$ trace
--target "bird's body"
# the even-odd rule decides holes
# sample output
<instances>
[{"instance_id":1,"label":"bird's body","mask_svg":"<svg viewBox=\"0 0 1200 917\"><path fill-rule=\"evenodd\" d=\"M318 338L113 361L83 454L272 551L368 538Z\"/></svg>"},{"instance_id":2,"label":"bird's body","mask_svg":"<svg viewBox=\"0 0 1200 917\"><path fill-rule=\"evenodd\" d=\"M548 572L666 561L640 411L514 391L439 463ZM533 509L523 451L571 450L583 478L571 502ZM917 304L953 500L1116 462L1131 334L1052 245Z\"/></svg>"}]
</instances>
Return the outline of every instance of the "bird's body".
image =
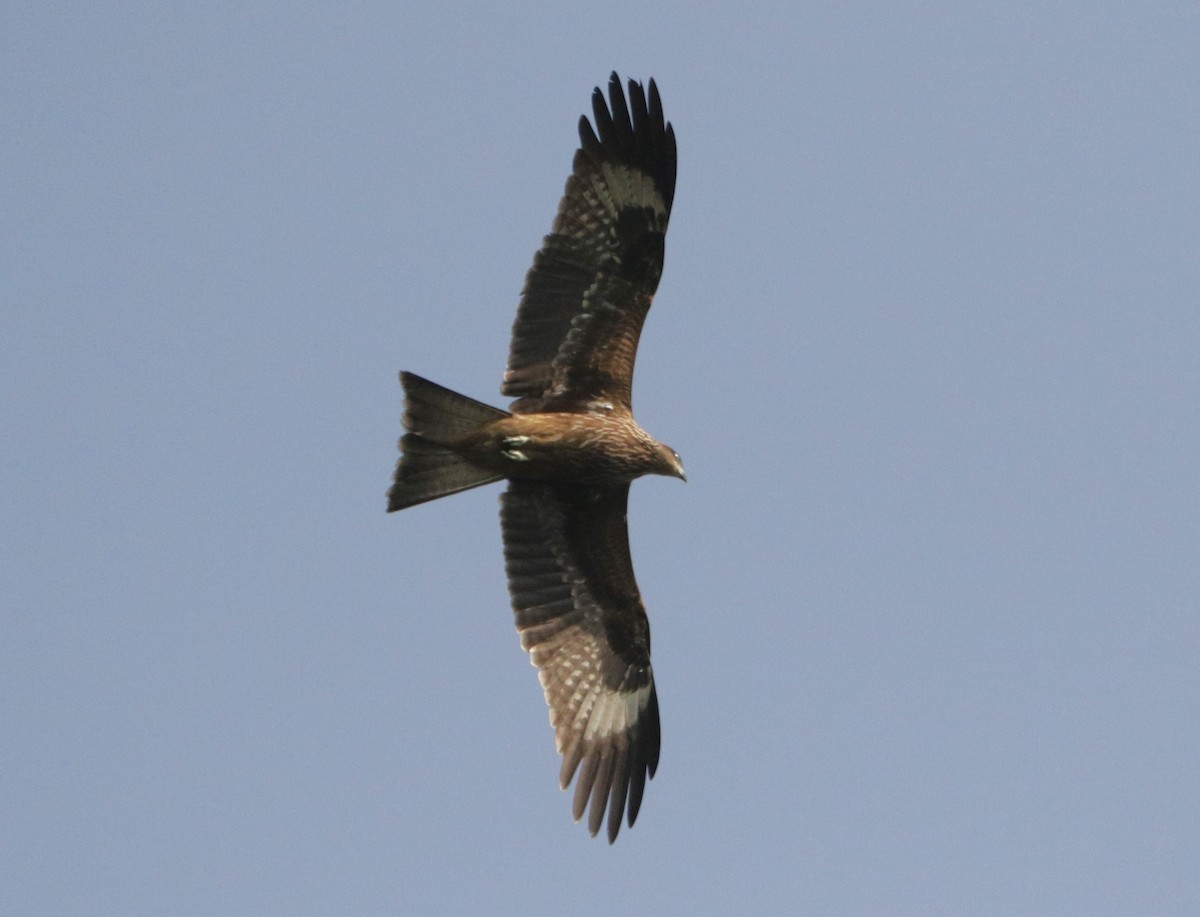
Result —
<instances>
[{"instance_id":1,"label":"bird's body","mask_svg":"<svg viewBox=\"0 0 1200 917\"><path fill-rule=\"evenodd\" d=\"M655 440L634 422L631 416L603 412L518 414L496 420L448 445L474 464L499 472L511 480L587 483L599 486L627 483L643 475L653 473L682 476L682 467L674 453Z\"/></svg>"},{"instance_id":2,"label":"bird's body","mask_svg":"<svg viewBox=\"0 0 1200 917\"><path fill-rule=\"evenodd\" d=\"M594 835L607 816L609 841L615 840L624 812L631 826L638 813L645 781L657 768L660 739L658 700L650 664L649 625L633 573L625 524L629 482L648 473L685 478L678 454L646 433L632 418L631 385L638 338L662 271L663 245L675 184L675 140L652 80L648 99L640 84L629 82L629 105L615 72L609 83L609 109L599 88L593 95L594 130L585 117L580 120L581 143L554 225L530 269L516 319L503 393L514 398L510 414L405 372L400 375L405 392L404 435L388 506L390 512L505 478L501 515L509 588L521 642L538 668L563 762L560 779L564 789L578 773L573 811L577 820L590 806L589 829Z\"/></svg>"}]
</instances>

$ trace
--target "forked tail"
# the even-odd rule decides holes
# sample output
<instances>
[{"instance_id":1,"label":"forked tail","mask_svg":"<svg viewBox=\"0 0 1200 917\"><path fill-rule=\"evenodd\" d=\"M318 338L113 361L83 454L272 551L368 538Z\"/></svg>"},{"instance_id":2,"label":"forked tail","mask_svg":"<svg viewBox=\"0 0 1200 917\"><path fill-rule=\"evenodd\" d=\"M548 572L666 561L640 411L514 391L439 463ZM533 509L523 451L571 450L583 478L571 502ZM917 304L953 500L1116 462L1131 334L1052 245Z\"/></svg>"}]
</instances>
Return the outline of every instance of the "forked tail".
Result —
<instances>
[{"instance_id":1,"label":"forked tail","mask_svg":"<svg viewBox=\"0 0 1200 917\"><path fill-rule=\"evenodd\" d=\"M470 463L451 448L448 444L490 422L509 416L507 412L476 401L408 372L401 372L400 377L405 394L404 433L399 443L402 454L395 472L393 484L388 494L388 512L394 511L501 479L503 475Z\"/></svg>"}]
</instances>

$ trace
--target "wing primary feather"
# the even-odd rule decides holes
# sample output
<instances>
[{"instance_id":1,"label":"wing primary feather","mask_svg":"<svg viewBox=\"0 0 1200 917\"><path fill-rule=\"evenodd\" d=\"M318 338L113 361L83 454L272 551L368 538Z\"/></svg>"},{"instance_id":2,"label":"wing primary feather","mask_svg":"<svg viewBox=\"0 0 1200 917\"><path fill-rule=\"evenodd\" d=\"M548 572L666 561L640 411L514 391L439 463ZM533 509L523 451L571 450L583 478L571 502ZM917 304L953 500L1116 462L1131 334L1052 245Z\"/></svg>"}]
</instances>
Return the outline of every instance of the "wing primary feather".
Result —
<instances>
[{"instance_id":1,"label":"wing primary feather","mask_svg":"<svg viewBox=\"0 0 1200 917\"><path fill-rule=\"evenodd\" d=\"M585 812L597 774L599 753L595 746L591 746L586 749L581 769L576 779L576 786L573 801L572 816L575 821L579 821Z\"/></svg>"},{"instance_id":2,"label":"wing primary feather","mask_svg":"<svg viewBox=\"0 0 1200 917\"><path fill-rule=\"evenodd\" d=\"M628 823L631 827L636 820L640 807L647 777L653 777L657 767L661 741L659 712L655 684L651 681L650 696L645 708L639 715L633 744L635 757L632 768L627 806L628 814Z\"/></svg>"},{"instance_id":3,"label":"wing primary feather","mask_svg":"<svg viewBox=\"0 0 1200 917\"><path fill-rule=\"evenodd\" d=\"M649 115L651 124L665 123L665 119L662 107L661 98L655 81L652 77L649 81Z\"/></svg>"},{"instance_id":4,"label":"wing primary feather","mask_svg":"<svg viewBox=\"0 0 1200 917\"><path fill-rule=\"evenodd\" d=\"M612 126L612 119L602 90L598 87L593 91L592 102L596 133L602 142L611 134Z\"/></svg>"},{"instance_id":5,"label":"wing primary feather","mask_svg":"<svg viewBox=\"0 0 1200 917\"><path fill-rule=\"evenodd\" d=\"M632 115L632 138L641 159L650 160L655 151L657 138L654 129L654 125L648 114L645 94L642 85L630 79L629 84L629 104Z\"/></svg>"},{"instance_id":6,"label":"wing primary feather","mask_svg":"<svg viewBox=\"0 0 1200 917\"><path fill-rule=\"evenodd\" d=\"M614 753L612 747L606 743L601 748L595 781L592 788L588 821L589 834L595 837L603 821L612 786L613 766Z\"/></svg>"},{"instance_id":7,"label":"wing primary feather","mask_svg":"<svg viewBox=\"0 0 1200 917\"><path fill-rule=\"evenodd\" d=\"M574 733L571 743L562 749L563 761L560 770L560 787L565 790L570 784L575 775L583 756L583 743L578 733Z\"/></svg>"},{"instance_id":8,"label":"wing primary feather","mask_svg":"<svg viewBox=\"0 0 1200 917\"><path fill-rule=\"evenodd\" d=\"M620 829L625 808L630 783L629 778L631 763L631 758L635 756L636 748L636 738L630 747L618 747L615 753L615 766L609 800L607 837L610 844L614 842ZM632 818L629 823L632 827Z\"/></svg>"},{"instance_id":9,"label":"wing primary feather","mask_svg":"<svg viewBox=\"0 0 1200 917\"><path fill-rule=\"evenodd\" d=\"M630 114L618 75L614 72L610 78L609 93L611 116L609 123L609 129L614 139L619 146L631 150L636 149L636 143L634 139L634 127L631 121ZM630 80L631 88L637 85L634 81Z\"/></svg>"},{"instance_id":10,"label":"wing primary feather","mask_svg":"<svg viewBox=\"0 0 1200 917\"><path fill-rule=\"evenodd\" d=\"M600 152L600 142L596 135L591 123L585 115L581 115L579 121L579 132L581 143L581 147L594 159L599 158Z\"/></svg>"}]
</instances>

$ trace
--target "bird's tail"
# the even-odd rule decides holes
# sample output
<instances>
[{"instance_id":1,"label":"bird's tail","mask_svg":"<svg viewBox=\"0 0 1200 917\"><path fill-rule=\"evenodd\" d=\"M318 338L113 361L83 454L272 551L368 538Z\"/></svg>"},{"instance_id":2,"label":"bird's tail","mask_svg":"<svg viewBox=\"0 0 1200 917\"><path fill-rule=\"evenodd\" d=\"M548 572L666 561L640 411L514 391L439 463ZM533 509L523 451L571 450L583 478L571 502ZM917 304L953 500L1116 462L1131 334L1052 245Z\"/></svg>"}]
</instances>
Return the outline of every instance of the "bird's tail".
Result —
<instances>
[{"instance_id":1,"label":"bird's tail","mask_svg":"<svg viewBox=\"0 0 1200 917\"><path fill-rule=\"evenodd\" d=\"M401 455L388 496L388 512L394 511L501 479L504 476L473 464L457 453L449 444L486 424L510 415L502 411L440 386L412 373L402 372L400 378L405 394L404 426L407 431L400 441Z\"/></svg>"}]
</instances>

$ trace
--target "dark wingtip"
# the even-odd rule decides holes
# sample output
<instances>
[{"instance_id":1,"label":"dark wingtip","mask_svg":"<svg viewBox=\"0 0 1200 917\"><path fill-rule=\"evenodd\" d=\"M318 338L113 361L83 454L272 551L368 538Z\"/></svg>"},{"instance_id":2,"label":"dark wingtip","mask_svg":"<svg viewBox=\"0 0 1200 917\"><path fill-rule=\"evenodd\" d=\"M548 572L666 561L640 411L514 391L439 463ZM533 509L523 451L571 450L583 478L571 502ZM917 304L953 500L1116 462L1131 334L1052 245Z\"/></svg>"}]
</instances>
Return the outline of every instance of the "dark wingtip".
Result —
<instances>
[{"instance_id":1,"label":"dark wingtip","mask_svg":"<svg viewBox=\"0 0 1200 917\"><path fill-rule=\"evenodd\" d=\"M592 97L594 127L585 116L580 119L579 131L582 149L596 161L613 161L642 170L652 178L669 212L673 201L677 170L677 150L673 126L664 119L661 97L654 78L648 80L648 95L640 82L628 79L628 100L618 72L612 71L608 83L608 99L601 87L595 87Z\"/></svg>"}]
</instances>

